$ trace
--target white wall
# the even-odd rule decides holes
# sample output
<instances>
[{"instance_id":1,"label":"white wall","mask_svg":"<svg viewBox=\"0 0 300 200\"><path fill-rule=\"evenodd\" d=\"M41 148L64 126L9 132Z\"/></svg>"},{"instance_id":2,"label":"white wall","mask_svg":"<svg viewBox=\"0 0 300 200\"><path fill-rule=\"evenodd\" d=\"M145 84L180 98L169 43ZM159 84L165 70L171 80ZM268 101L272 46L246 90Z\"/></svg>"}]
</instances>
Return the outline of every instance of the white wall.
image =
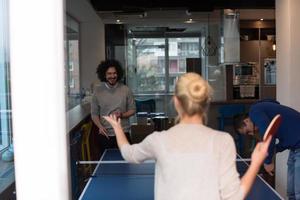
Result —
<instances>
[{"instance_id":1,"label":"white wall","mask_svg":"<svg viewBox=\"0 0 300 200\"><path fill-rule=\"evenodd\" d=\"M300 14L300 0L276 0L276 40L277 50L276 54L277 62L277 98L281 103L289 106L299 111L300 111L300 96L299 92L300 81L299 77L300 71L299 62L300 64L300 52L298 47L300 46L300 26L299 22ZM280 194L286 198L286 191L287 169L286 162L288 155L288 151L282 152L284 153L277 154L276 161L276 189Z\"/></svg>"},{"instance_id":2,"label":"white wall","mask_svg":"<svg viewBox=\"0 0 300 200\"><path fill-rule=\"evenodd\" d=\"M105 46L104 29L104 25L101 19L96 13L90 4L87 0L66 0L66 7L67 13L73 17L80 22L80 41L81 39L80 48L80 63L81 67L80 74L81 87L85 88L89 88L92 82L98 79L96 75L96 69L98 65L101 61L105 59Z\"/></svg>"},{"instance_id":3,"label":"white wall","mask_svg":"<svg viewBox=\"0 0 300 200\"><path fill-rule=\"evenodd\" d=\"M66 120L64 86L64 40L63 36L64 28L63 20L64 12L63 1L59 0L44 0L42 1L30 0L25 1L9 0L9 22L11 86L12 110L12 117L15 160L14 164L17 196L17 200L64 200L71 199L70 186L70 171L68 146L68 136L66 133Z\"/></svg>"}]
</instances>

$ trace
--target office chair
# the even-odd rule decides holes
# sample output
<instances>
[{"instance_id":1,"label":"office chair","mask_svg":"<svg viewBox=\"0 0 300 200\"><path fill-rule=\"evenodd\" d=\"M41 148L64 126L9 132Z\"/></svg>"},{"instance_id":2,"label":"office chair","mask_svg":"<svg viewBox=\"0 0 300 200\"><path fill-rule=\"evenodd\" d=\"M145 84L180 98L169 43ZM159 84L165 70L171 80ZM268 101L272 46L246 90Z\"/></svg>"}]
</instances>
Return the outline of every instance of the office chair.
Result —
<instances>
[{"instance_id":1,"label":"office chair","mask_svg":"<svg viewBox=\"0 0 300 200\"><path fill-rule=\"evenodd\" d=\"M135 99L136 107L136 111L137 113L141 112L145 112L150 113L155 112L156 108L155 101L154 99L147 99L143 100L139 99Z\"/></svg>"}]
</instances>

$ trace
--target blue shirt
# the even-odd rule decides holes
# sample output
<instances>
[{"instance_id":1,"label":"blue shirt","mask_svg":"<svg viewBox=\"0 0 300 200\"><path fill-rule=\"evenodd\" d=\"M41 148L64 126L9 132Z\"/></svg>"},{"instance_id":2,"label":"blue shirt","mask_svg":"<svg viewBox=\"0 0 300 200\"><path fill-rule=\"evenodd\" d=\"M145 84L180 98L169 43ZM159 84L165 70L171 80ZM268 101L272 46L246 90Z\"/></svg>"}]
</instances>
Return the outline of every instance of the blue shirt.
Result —
<instances>
[{"instance_id":1,"label":"blue shirt","mask_svg":"<svg viewBox=\"0 0 300 200\"><path fill-rule=\"evenodd\" d=\"M274 153L283 151L287 149L295 150L300 148L300 113L293 109L286 106L280 104L276 101L265 100L259 101L251 106L249 112L249 117L256 127L257 126L260 134L262 138L269 124L275 115L280 114L282 117L282 121L276 134L272 140L268 151L268 155L265 161L266 164L270 164L272 162L272 158ZM280 141L275 145L276 138Z\"/></svg>"}]
</instances>

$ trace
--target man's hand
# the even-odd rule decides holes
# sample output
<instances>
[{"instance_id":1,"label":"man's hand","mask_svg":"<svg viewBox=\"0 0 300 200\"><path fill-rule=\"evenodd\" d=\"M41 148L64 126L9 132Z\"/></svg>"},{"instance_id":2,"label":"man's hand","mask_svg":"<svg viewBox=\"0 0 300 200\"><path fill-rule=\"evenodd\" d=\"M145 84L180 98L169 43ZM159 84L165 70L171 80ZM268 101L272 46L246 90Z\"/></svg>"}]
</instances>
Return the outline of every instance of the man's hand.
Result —
<instances>
[{"instance_id":1,"label":"man's hand","mask_svg":"<svg viewBox=\"0 0 300 200\"><path fill-rule=\"evenodd\" d=\"M115 114L115 116L117 119L122 118L122 113L119 111L115 111L117 112L112 113L114 116Z\"/></svg>"},{"instance_id":2,"label":"man's hand","mask_svg":"<svg viewBox=\"0 0 300 200\"><path fill-rule=\"evenodd\" d=\"M104 135L108 140L109 138L109 136L108 136L106 128L105 128L102 126L100 126L99 129L99 134Z\"/></svg>"},{"instance_id":3,"label":"man's hand","mask_svg":"<svg viewBox=\"0 0 300 200\"><path fill-rule=\"evenodd\" d=\"M116 117L116 115L112 114L108 116L103 116L103 118L109 122L113 128L116 136L117 142L120 149L123 146L121 145L129 144L129 143L125 135L123 129L122 131L121 119Z\"/></svg>"},{"instance_id":4,"label":"man's hand","mask_svg":"<svg viewBox=\"0 0 300 200\"><path fill-rule=\"evenodd\" d=\"M114 114L110 114L112 115L102 117L109 122L114 129L122 129L121 123L121 119Z\"/></svg>"},{"instance_id":5,"label":"man's hand","mask_svg":"<svg viewBox=\"0 0 300 200\"><path fill-rule=\"evenodd\" d=\"M269 175L273 176L274 174L274 163L270 163L272 164L264 164L264 168Z\"/></svg>"}]
</instances>

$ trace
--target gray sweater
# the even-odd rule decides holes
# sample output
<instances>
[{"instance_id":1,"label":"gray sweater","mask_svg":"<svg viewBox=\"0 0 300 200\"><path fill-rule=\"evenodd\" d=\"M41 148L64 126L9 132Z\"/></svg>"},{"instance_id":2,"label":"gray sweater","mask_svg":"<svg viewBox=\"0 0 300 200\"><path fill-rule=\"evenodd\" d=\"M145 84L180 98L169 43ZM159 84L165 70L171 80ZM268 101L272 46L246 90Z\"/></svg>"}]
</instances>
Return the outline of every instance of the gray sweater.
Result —
<instances>
[{"instance_id":1,"label":"gray sweater","mask_svg":"<svg viewBox=\"0 0 300 200\"><path fill-rule=\"evenodd\" d=\"M185 199L190 200L197 200L242 199L243 193L241 188L239 175L236 169L236 152L234 142L232 138L229 134L211 129L203 125L197 124L179 124L166 131L160 132L155 132L144 139L141 143L132 145L125 145L121 148L121 152L125 160L135 163L140 163L145 160L152 159L156 160L155 177L155 200L181 200Z\"/></svg>"},{"instance_id":2,"label":"gray sweater","mask_svg":"<svg viewBox=\"0 0 300 200\"><path fill-rule=\"evenodd\" d=\"M108 88L103 81L100 85L95 88L95 91L92 97L91 108L91 115L95 115L100 116L100 123L107 129L109 137L115 135L113 130L109 123L102 116L107 116L115 111L126 112L129 110L135 110L135 103L133 95L130 89L125 85L121 83L118 83L115 88ZM124 131L129 133L130 127L129 120L127 117L126 119L122 118L121 123Z\"/></svg>"}]
</instances>

